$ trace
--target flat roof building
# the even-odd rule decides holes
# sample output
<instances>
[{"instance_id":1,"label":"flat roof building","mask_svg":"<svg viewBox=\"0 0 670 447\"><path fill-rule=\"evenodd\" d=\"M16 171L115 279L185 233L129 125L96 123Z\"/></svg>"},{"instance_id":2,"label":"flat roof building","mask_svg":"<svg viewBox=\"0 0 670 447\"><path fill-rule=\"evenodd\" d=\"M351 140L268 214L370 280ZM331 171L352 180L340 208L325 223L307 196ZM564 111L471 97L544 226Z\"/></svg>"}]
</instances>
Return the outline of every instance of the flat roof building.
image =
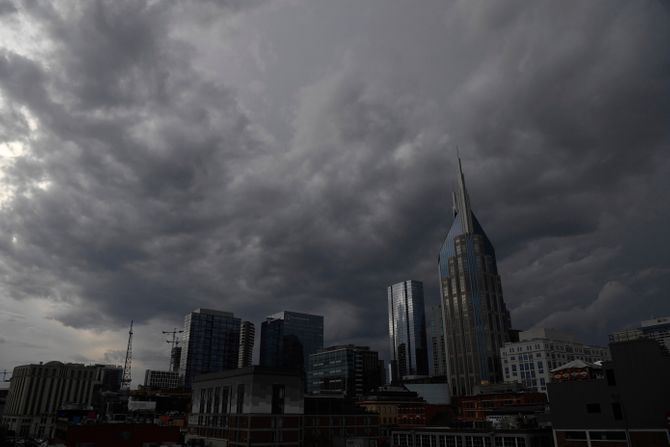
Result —
<instances>
[{"instance_id":1,"label":"flat roof building","mask_svg":"<svg viewBox=\"0 0 670 447\"><path fill-rule=\"evenodd\" d=\"M517 382L522 384L527 388L546 393L546 386L551 380L551 370L577 359L592 363L609 359L609 350L605 347L591 346L575 341L575 337L570 334L566 334L550 329L538 328L528 331L520 332L519 337L520 341L515 343L507 342L500 350L500 355L505 382Z\"/></svg>"}]
</instances>

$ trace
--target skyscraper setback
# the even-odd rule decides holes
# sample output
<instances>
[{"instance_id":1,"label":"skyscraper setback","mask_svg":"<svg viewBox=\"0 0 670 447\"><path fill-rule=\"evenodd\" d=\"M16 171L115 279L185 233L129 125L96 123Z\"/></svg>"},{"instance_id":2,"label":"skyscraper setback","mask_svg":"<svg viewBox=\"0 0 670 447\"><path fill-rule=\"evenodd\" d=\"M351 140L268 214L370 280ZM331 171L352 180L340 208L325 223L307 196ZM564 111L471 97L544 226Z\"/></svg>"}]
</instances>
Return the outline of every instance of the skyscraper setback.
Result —
<instances>
[{"instance_id":1,"label":"skyscraper setback","mask_svg":"<svg viewBox=\"0 0 670 447\"><path fill-rule=\"evenodd\" d=\"M454 220L441 248L438 259L441 293L441 304L444 315L448 378L454 396L471 395L474 385L501 382L503 378L500 362L500 349L509 338L510 317L503 298L501 280L498 273L494 248L471 209L460 160L459 169L458 190L453 195Z\"/></svg>"},{"instance_id":2,"label":"skyscraper setback","mask_svg":"<svg viewBox=\"0 0 670 447\"><path fill-rule=\"evenodd\" d=\"M420 281L408 280L389 286L387 292L388 297L389 339L390 348L392 381L400 381L404 376L415 375L428 375L428 364L426 336L426 328L423 291L423 285Z\"/></svg>"}]
</instances>

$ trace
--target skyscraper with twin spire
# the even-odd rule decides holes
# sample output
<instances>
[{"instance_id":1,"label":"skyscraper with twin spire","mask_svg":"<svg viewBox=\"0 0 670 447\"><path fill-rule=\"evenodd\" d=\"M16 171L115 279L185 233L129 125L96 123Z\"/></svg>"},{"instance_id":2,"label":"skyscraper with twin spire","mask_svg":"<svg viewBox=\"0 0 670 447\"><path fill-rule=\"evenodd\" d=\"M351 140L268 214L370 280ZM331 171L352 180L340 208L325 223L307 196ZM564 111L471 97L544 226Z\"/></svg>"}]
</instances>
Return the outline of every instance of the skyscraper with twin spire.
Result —
<instances>
[{"instance_id":1,"label":"skyscraper with twin spire","mask_svg":"<svg viewBox=\"0 0 670 447\"><path fill-rule=\"evenodd\" d=\"M458 161L459 169L458 190L453 193L453 204L454 220L441 248L438 259L441 293L442 316L444 320L448 378L454 396L471 395L475 385L500 382L503 378L501 369L499 352L504 343L509 340L510 317L503 298L501 280L498 273L494 248L471 209L461 164L460 157Z\"/></svg>"}]
</instances>

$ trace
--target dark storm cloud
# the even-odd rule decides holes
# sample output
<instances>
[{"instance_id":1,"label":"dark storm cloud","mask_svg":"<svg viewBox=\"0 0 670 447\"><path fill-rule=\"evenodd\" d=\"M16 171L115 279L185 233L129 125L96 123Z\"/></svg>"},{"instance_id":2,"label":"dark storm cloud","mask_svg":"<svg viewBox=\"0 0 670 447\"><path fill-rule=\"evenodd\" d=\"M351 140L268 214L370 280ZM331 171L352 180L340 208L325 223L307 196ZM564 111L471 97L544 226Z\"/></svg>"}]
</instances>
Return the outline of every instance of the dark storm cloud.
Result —
<instances>
[{"instance_id":1,"label":"dark storm cloud","mask_svg":"<svg viewBox=\"0 0 670 447\"><path fill-rule=\"evenodd\" d=\"M450 192L455 176L455 145L460 144L473 206L496 246L507 300L518 328L541 324L570 328L594 340L611 330L654 313L670 313L666 298L670 260L667 253L669 213L657 201L668 188L670 67L668 14L655 2L528 3L429 2L420 10L405 2L370 2L374 15L364 4L325 2L303 4L258 32L277 46L265 61L267 90L301 80L291 104L269 105L293 131L289 141L268 138L252 112L241 105L235 88L198 69L199 46L173 34L187 14L204 27L230 12L243 13L242 3L86 2L70 9L37 4L21 11L45 32L50 46L34 57L7 47L0 56L0 90L6 102L0 109L0 137L31 148L3 170L14 195L1 210L0 270L5 293L13 298L46 297L61 305L53 317L71 327L99 328L158 318L177 320L186 312L201 305L229 310L253 320L283 309L325 313L329 341L355 341L383 348L386 285L409 278L424 280L429 302L437 300L436 253L450 223ZM222 78L239 61L221 60ZM313 49L290 44L303 41L311 31ZM328 54L327 68L311 67ZM109 351L108 358L118 363L118 353ZM341 54L332 42L345 42Z\"/></svg>"}]
</instances>

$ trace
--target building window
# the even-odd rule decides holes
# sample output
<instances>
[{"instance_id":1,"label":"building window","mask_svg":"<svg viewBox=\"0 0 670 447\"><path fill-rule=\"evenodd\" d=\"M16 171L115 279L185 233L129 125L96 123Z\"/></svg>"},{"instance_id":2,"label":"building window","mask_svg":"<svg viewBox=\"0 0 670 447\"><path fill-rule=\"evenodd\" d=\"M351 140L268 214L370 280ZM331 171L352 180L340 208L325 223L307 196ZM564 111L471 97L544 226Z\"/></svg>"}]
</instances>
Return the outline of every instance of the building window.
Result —
<instances>
[{"instance_id":1,"label":"building window","mask_svg":"<svg viewBox=\"0 0 670 447\"><path fill-rule=\"evenodd\" d=\"M613 415L615 420L622 420L623 418L622 412L621 405L619 402L615 402L611 404L612 410Z\"/></svg>"},{"instance_id":2,"label":"building window","mask_svg":"<svg viewBox=\"0 0 670 447\"><path fill-rule=\"evenodd\" d=\"M238 384L237 388L236 403L236 413L240 414L243 413L244 403L245 384Z\"/></svg>"},{"instance_id":3,"label":"building window","mask_svg":"<svg viewBox=\"0 0 670 447\"><path fill-rule=\"evenodd\" d=\"M586 441L587 439L586 432L582 431L569 431L565 432L565 439L568 440Z\"/></svg>"},{"instance_id":4,"label":"building window","mask_svg":"<svg viewBox=\"0 0 670 447\"><path fill-rule=\"evenodd\" d=\"M609 386L616 386L616 381L614 373L615 372L611 369L606 369L606 377L608 385Z\"/></svg>"},{"instance_id":5,"label":"building window","mask_svg":"<svg viewBox=\"0 0 670 447\"><path fill-rule=\"evenodd\" d=\"M587 413L595 414L597 413L601 413L601 407L599 403L589 403L587 404L586 405L586 409Z\"/></svg>"},{"instance_id":6,"label":"building window","mask_svg":"<svg viewBox=\"0 0 670 447\"><path fill-rule=\"evenodd\" d=\"M626 441L626 435L624 431L606 431L602 432L596 431L591 431L590 436L591 440L603 440L622 441Z\"/></svg>"},{"instance_id":7,"label":"building window","mask_svg":"<svg viewBox=\"0 0 670 447\"><path fill-rule=\"evenodd\" d=\"M273 384L272 395L272 414L284 414L285 396L285 386L282 384Z\"/></svg>"}]
</instances>

